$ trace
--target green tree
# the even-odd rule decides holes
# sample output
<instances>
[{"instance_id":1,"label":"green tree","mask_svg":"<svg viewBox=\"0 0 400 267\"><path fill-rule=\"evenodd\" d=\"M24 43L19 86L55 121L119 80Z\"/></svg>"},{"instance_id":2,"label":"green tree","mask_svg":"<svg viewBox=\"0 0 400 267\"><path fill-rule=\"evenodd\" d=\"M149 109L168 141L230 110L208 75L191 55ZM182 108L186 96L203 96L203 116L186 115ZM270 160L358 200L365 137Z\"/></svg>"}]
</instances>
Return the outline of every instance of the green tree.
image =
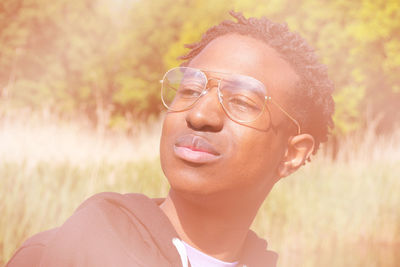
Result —
<instances>
[{"instance_id":1,"label":"green tree","mask_svg":"<svg viewBox=\"0 0 400 267\"><path fill-rule=\"evenodd\" d=\"M164 0L160 1L108 0L85 0L79 1L57 0L8 0L0 2L0 86L2 99L13 106L34 109L47 109L61 116L74 116L84 114L98 124L124 127L125 118L145 119L158 114L163 109L159 100L159 81L166 70L181 63L177 58L187 52L183 45L198 40L206 29L224 19L229 19L228 10L242 10L246 16L266 16L275 21L288 23L290 28L300 33L313 45L328 68L336 87L335 97L336 103L335 121L337 134L345 134L362 128L368 120L377 116L384 116L380 128L385 129L400 117L398 106L400 102L400 41L398 34L400 30L400 2L396 0L325 1L309 0L294 1L226 0L217 1L205 0Z\"/></svg>"}]
</instances>

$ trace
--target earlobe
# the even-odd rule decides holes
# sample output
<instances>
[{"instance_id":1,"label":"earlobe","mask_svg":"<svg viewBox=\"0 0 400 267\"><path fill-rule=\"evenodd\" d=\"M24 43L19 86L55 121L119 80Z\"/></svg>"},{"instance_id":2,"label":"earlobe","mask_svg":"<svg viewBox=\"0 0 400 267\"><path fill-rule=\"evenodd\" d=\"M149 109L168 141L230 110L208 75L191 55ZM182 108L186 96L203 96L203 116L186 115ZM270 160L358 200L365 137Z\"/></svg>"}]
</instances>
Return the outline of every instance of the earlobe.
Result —
<instances>
[{"instance_id":1,"label":"earlobe","mask_svg":"<svg viewBox=\"0 0 400 267\"><path fill-rule=\"evenodd\" d=\"M310 157L314 149L314 139L311 135L307 134L302 134L289 138L288 143L287 150L278 168L278 174L281 179L289 175L305 164L306 160Z\"/></svg>"},{"instance_id":2,"label":"earlobe","mask_svg":"<svg viewBox=\"0 0 400 267\"><path fill-rule=\"evenodd\" d=\"M278 168L278 172L279 178L284 178L290 174L289 170L290 168L289 163L290 162L284 161L282 162L281 162Z\"/></svg>"}]
</instances>

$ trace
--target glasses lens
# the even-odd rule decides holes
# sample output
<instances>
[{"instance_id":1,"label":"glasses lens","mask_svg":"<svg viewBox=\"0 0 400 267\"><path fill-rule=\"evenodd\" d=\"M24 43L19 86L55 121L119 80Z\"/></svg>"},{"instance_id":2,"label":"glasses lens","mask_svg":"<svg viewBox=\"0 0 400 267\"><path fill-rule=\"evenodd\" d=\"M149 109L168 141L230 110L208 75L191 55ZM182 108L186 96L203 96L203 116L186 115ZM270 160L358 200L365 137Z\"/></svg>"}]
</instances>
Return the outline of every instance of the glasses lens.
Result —
<instances>
[{"instance_id":1,"label":"glasses lens","mask_svg":"<svg viewBox=\"0 0 400 267\"><path fill-rule=\"evenodd\" d=\"M260 115L264 108L266 91L265 93L265 88L262 83L255 79L250 77L239 75L232 75L231 77L223 79L220 85L220 89L222 96L222 104L229 115L234 119L243 122L250 122L256 120Z\"/></svg>"},{"instance_id":2,"label":"glasses lens","mask_svg":"<svg viewBox=\"0 0 400 267\"><path fill-rule=\"evenodd\" d=\"M207 79L204 73L199 70L184 67L175 68L168 71L164 77L162 84L162 99L167 108L174 111L181 111L188 108L195 103L202 93L206 86Z\"/></svg>"}]
</instances>

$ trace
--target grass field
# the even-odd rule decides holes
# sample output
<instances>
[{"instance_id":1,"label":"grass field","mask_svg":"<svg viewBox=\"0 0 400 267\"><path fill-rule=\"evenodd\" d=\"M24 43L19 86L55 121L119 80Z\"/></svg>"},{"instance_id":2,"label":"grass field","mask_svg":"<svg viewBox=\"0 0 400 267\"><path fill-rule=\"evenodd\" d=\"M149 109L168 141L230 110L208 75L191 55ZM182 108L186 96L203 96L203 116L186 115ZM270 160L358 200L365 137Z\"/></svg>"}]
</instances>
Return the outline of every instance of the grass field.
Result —
<instances>
[{"instance_id":1,"label":"grass field","mask_svg":"<svg viewBox=\"0 0 400 267\"><path fill-rule=\"evenodd\" d=\"M307 165L297 173L279 182L266 200L253 225L253 229L269 241L269 247L280 254L279 266L397 266L400 261L400 147L400 130L389 136L379 137L371 131L341 141L341 147L334 161L327 155L330 151L322 151ZM67 219L82 201L95 193L104 191L129 192L141 192L151 196L165 196L169 189L159 165L158 150L160 123L156 122L149 126L136 126L134 136L111 134L99 134L80 123L63 123L48 119L27 119L3 118L0 123L0 266L4 265L19 245L28 237L37 232L57 226Z\"/></svg>"}]
</instances>

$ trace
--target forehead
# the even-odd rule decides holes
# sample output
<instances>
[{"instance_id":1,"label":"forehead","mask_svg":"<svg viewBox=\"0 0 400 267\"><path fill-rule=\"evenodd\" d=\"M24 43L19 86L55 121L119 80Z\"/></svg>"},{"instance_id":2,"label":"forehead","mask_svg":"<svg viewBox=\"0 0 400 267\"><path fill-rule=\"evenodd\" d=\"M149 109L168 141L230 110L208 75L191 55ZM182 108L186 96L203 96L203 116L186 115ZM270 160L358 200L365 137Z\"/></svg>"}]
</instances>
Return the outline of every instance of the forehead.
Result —
<instances>
[{"instance_id":1,"label":"forehead","mask_svg":"<svg viewBox=\"0 0 400 267\"><path fill-rule=\"evenodd\" d=\"M263 42L252 37L235 34L229 34L217 38L212 41L195 57L191 60L188 66L212 71L228 73L234 73L251 76L259 80L266 86L267 90L272 92L276 95L293 87L294 83L299 79L291 66L273 49Z\"/></svg>"}]
</instances>

